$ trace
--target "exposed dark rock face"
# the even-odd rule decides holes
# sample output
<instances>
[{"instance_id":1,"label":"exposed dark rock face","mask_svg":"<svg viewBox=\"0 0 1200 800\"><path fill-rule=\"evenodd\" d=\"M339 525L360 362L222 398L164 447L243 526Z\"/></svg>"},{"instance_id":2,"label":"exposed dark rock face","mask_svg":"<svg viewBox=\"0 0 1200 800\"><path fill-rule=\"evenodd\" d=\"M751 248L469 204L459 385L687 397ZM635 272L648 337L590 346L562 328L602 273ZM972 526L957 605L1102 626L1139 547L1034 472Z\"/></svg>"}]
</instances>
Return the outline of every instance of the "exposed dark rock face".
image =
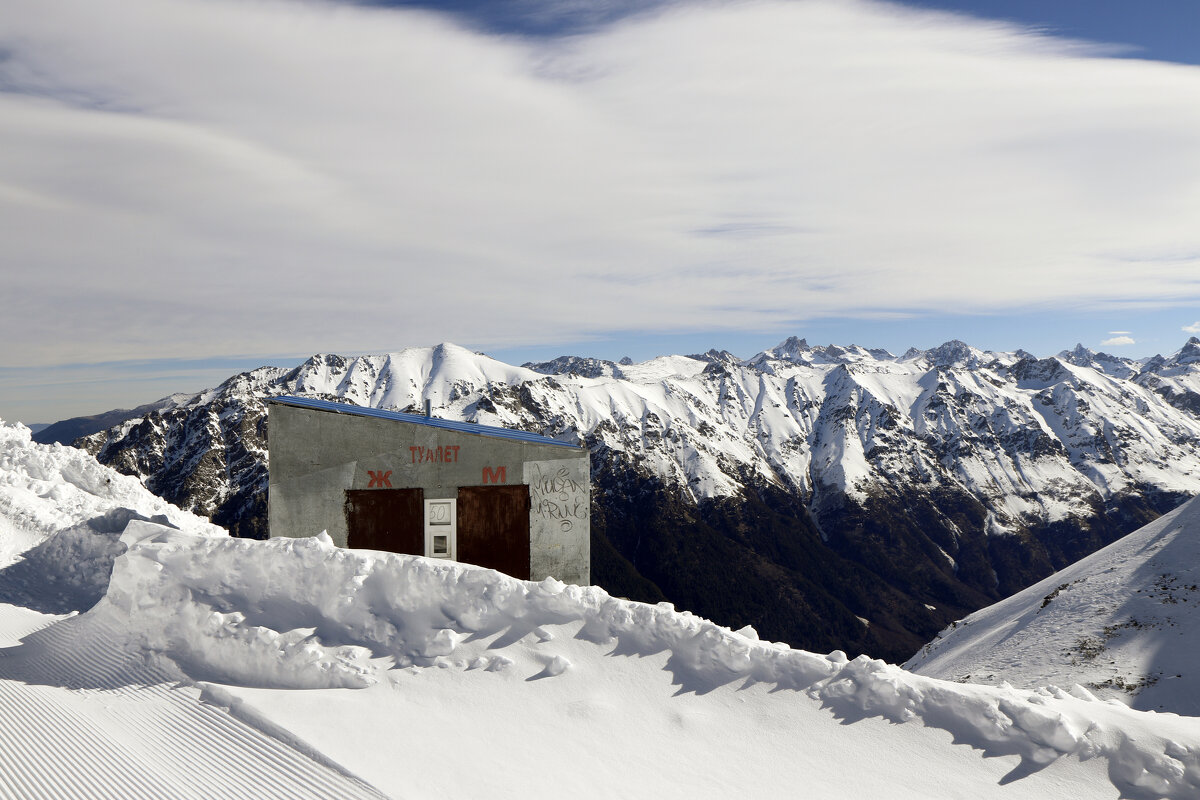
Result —
<instances>
[{"instance_id":1,"label":"exposed dark rock face","mask_svg":"<svg viewBox=\"0 0 1200 800\"><path fill-rule=\"evenodd\" d=\"M259 368L194 397L177 396L78 442L105 463L142 478L150 490L243 536L266 536L267 443L266 398L292 393L415 412L430 399L437 415L528 430L573 441L583 438L593 453L593 579L617 595L653 602L665 600L734 628L752 624L762 636L817 650L837 649L903 660L953 619L1019 589L1143 524L1200 489L1200 417L1191 396L1200 397L1200 342L1143 365L1079 348L1054 358L978 351L960 341L896 357L856 346L813 347L795 337L746 361L718 351L635 364L566 357L520 369L450 345L366 357L315 356L295 369Z\"/></svg>"},{"instance_id":2,"label":"exposed dark rock face","mask_svg":"<svg viewBox=\"0 0 1200 800\"><path fill-rule=\"evenodd\" d=\"M537 363L527 362L522 366L537 372L548 375L561 375L566 374L589 378L610 377L621 377L619 365L611 361L591 358L572 356L561 356L550 361Z\"/></svg>"},{"instance_id":3,"label":"exposed dark rock face","mask_svg":"<svg viewBox=\"0 0 1200 800\"><path fill-rule=\"evenodd\" d=\"M247 398L235 401L223 397L212 402L154 412L134 422L123 424L119 438L102 433L83 438L77 443L101 461L126 474L141 476L148 489L178 506L210 517L214 522L245 538L266 538L267 436L266 406L260 399Z\"/></svg>"}]
</instances>

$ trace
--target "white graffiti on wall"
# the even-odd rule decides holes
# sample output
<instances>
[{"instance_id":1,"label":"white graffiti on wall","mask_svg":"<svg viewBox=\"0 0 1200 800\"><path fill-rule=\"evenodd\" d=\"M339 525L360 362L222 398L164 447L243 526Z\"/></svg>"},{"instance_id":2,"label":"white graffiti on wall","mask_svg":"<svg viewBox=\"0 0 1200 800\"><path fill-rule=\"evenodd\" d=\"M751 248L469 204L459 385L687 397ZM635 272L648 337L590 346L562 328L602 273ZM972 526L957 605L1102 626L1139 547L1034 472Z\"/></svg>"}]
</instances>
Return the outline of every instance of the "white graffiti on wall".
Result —
<instances>
[{"instance_id":1,"label":"white graffiti on wall","mask_svg":"<svg viewBox=\"0 0 1200 800\"><path fill-rule=\"evenodd\" d=\"M558 524L562 531L571 530L578 521L589 520L590 500L587 487L573 477L570 470L565 466L543 468L542 464L534 462L529 482L533 512L544 519Z\"/></svg>"}]
</instances>

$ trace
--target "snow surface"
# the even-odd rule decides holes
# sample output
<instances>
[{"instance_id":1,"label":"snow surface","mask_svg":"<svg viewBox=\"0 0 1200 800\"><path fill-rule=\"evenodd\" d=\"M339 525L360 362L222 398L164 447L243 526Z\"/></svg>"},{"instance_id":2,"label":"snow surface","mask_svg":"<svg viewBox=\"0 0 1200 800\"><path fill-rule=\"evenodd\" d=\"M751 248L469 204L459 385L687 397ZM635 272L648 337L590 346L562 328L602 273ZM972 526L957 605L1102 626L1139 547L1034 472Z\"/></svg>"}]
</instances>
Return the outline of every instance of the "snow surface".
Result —
<instances>
[{"instance_id":1,"label":"snow surface","mask_svg":"<svg viewBox=\"0 0 1200 800\"><path fill-rule=\"evenodd\" d=\"M1140 708L1200 715L1200 498L1195 498L1150 524L1019 593L957 621L904 666L918 673L942 678L997 683L1004 681L1022 687L1083 684L1093 693Z\"/></svg>"},{"instance_id":2,"label":"snow surface","mask_svg":"<svg viewBox=\"0 0 1200 800\"><path fill-rule=\"evenodd\" d=\"M54 532L89 523L92 530L120 531L130 517L156 518L178 528L209 535L225 535L224 531L203 518L181 510L148 491L137 479L100 464L91 456L77 448L59 445L37 445L32 443L30 429L20 423L7 423L0 419L0 566L10 563L14 557Z\"/></svg>"},{"instance_id":3,"label":"snow surface","mask_svg":"<svg viewBox=\"0 0 1200 800\"><path fill-rule=\"evenodd\" d=\"M417 557L335 548L327 537L259 542L216 536L202 526L171 527L119 512L119 502L146 500L134 491L115 499L105 481L67 481L68 474L104 475L77 450L36 446L12 426L0 475L4 476L3 534L11 550L34 543L0 573L6 603L0 605L0 797L624 797L839 796L901 798L1200 797L1200 719L1139 711L1099 700L1080 688L1031 690L954 683L913 674L876 660L810 653L759 640L752 629L732 631L665 604L654 606L613 598L599 588L519 581L489 570ZM174 525L187 516L163 509ZM110 524L85 525L94 513ZM54 495L67 498L53 513Z\"/></svg>"}]
</instances>

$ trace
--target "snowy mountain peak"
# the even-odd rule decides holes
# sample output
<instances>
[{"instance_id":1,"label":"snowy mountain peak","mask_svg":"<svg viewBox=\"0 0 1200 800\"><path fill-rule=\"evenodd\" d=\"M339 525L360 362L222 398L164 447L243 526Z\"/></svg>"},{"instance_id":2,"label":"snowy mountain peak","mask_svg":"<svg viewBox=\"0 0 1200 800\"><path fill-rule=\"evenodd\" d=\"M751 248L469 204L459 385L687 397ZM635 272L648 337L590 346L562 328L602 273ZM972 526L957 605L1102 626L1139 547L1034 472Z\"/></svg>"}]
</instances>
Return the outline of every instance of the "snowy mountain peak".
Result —
<instances>
[{"instance_id":1,"label":"snowy mountain peak","mask_svg":"<svg viewBox=\"0 0 1200 800\"><path fill-rule=\"evenodd\" d=\"M693 354L688 357L693 359L707 361L712 363L731 364L741 364L743 360L726 350L718 350L714 348L707 351L701 354Z\"/></svg>"},{"instance_id":2,"label":"snowy mountain peak","mask_svg":"<svg viewBox=\"0 0 1200 800\"><path fill-rule=\"evenodd\" d=\"M775 347L764 351L743 362L746 366L770 372L771 362L785 362L809 366L817 366L880 361L895 361L895 356L883 348L866 348L853 344L845 346L833 344L822 346L809 346L805 338L799 338L793 336L785 340Z\"/></svg>"},{"instance_id":3,"label":"snowy mountain peak","mask_svg":"<svg viewBox=\"0 0 1200 800\"><path fill-rule=\"evenodd\" d=\"M619 366L610 360L564 355L546 362L526 362L523 367L545 375L572 375L587 378L620 377L622 373Z\"/></svg>"},{"instance_id":4,"label":"snowy mountain peak","mask_svg":"<svg viewBox=\"0 0 1200 800\"><path fill-rule=\"evenodd\" d=\"M820 352L832 363L852 363L876 361L890 361L895 360L895 356L887 350L880 348L867 348L853 344L845 347L831 344L827 346L813 349Z\"/></svg>"},{"instance_id":5,"label":"snowy mountain peak","mask_svg":"<svg viewBox=\"0 0 1200 800\"><path fill-rule=\"evenodd\" d=\"M1057 356L1058 360L1077 366L1092 368L1109 375L1121 378L1130 378L1140 372L1140 367L1137 362L1131 360L1106 353L1093 351L1078 343L1074 349L1061 351Z\"/></svg>"},{"instance_id":6,"label":"snowy mountain peak","mask_svg":"<svg viewBox=\"0 0 1200 800\"><path fill-rule=\"evenodd\" d=\"M977 368L990 361L985 352L977 349L960 340L950 340L937 347L924 351L924 355L931 365L939 367L959 367L972 369Z\"/></svg>"},{"instance_id":7,"label":"snowy mountain peak","mask_svg":"<svg viewBox=\"0 0 1200 800\"><path fill-rule=\"evenodd\" d=\"M1193 336L1187 342L1184 346L1172 359L1176 364L1191 364L1200 362L1200 338Z\"/></svg>"},{"instance_id":8,"label":"snowy mountain peak","mask_svg":"<svg viewBox=\"0 0 1200 800\"><path fill-rule=\"evenodd\" d=\"M1071 351L1064 350L1058 356L1078 365L1089 365L1095 356L1095 352L1084 346L1079 342Z\"/></svg>"},{"instance_id":9,"label":"snowy mountain peak","mask_svg":"<svg viewBox=\"0 0 1200 800\"><path fill-rule=\"evenodd\" d=\"M1192 373L1200 364L1200 339L1191 336L1181 349L1168 356L1156 355L1146 360L1141 367L1141 372L1148 376L1152 374L1169 382L1177 384L1177 381L1173 380ZM1199 389L1200 385L1186 388L1193 389ZM1178 391L1183 387L1176 385L1174 388Z\"/></svg>"},{"instance_id":10,"label":"snowy mountain peak","mask_svg":"<svg viewBox=\"0 0 1200 800\"><path fill-rule=\"evenodd\" d=\"M1010 368L1010 374L1017 379L1021 388L1040 389L1062 381L1069 381L1072 374L1058 358L1046 358L1033 360L1026 359L1018 362Z\"/></svg>"},{"instance_id":11,"label":"snowy mountain peak","mask_svg":"<svg viewBox=\"0 0 1200 800\"><path fill-rule=\"evenodd\" d=\"M773 360L791 361L797 363L809 363L808 355L811 349L805 338L791 336L774 347L760 353L747 360L751 362Z\"/></svg>"}]
</instances>

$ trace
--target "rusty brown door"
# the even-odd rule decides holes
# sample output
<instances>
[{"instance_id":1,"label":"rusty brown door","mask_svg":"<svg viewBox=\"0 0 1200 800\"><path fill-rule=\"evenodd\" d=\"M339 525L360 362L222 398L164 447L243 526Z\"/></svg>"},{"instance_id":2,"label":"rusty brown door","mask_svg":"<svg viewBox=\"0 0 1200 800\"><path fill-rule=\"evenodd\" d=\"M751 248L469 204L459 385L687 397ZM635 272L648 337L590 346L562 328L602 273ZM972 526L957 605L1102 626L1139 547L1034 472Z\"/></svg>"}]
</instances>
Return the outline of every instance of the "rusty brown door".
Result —
<instances>
[{"instance_id":1,"label":"rusty brown door","mask_svg":"<svg viewBox=\"0 0 1200 800\"><path fill-rule=\"evenodd\" d=\"M353 548L378 550L424 556L423 490L417 489L382 489L346 490L345 511L348 528L348 547Z\"/></svg>"},{"instance_id":2,"label":"rusty brown door","mask_svg":"<svg viewBox=\"0 0 1200 800\"><path fill-rule=\"evenodd\" d=\"M465 486L458 489L457 517L457 544L459 561L491 568L521 579L530 579L530 544L529 523L530 501L529 487L525 485Z\"/></svg>"}]
</instances>

